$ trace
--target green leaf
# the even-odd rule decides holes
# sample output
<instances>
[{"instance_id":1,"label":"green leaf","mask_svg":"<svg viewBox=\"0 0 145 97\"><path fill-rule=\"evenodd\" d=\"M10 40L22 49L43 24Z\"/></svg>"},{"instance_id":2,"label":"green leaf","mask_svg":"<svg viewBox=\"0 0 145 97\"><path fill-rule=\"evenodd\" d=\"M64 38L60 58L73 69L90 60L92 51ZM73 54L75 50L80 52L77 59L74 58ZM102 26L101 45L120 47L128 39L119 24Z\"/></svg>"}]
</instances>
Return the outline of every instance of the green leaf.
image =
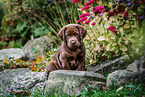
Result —
<instances>
[{"instance_id":1,"label":"green leaf","mask_svg":"<svg viewBox=\"0 0 145 97\"><path fill-rule=\"evenodd\" d=\"M25 22L22 22L18 23L18 24L16 28L16 31L20 32L23 31L26 26L26 23Z\"/></svg>"},{"instance_id":2,"label":"green leaf","mask_svg":"<svg viewBox=\"0 0 145 97\"><path fill-rule=\"evenodd\" d=\"M107 51L112 51L111 43L107 45L106 48Z\"/></svg>"},{"instance_id":3,"label":"green leaf","mask_svg":"<svg viewBox=\"0 0 145 97\"><path fill-rule=\"evenodd\" d=\"M129 39L132 43L136 43L137 41L136 40L131 38L132 39Z\"/></svg>"},{"instance_id":4,"label":"green leaf","mask_svg":"<svg viewBox=\"0 0 145 97\"><path fill-rule=\"evenodd\" d=\"M133 35L129 34L127 35L126 35L122 38L125 40L130 40L132 36Z\"/></svg>"},{"instance_id":5,"label":"green leaf","mask_svg":"<svg viewBox=\"0 0 145 97\"><path fill-rule=\"evenodd\" d=\"M97 39L100 41L101 41L105 40L105 36L101 36Z\"/></svg>"},{"instance_id":6,"label":"green leaf","mask_svg":"<svg viewBox=\"0 0 145 97\"><path fill-rule=\"evenodd\" d=\"M0 46L4 46L8 44L7 43L6 41L2 41L0 45Z\"/></svg>"},{"instance_id":7,"label":"green leaf","mask_svg":"<svg viewBox=\"0 0 145 97\"><path fill-rule=\"evenodd\" d=\"M105 21L105 25L104 26L105 28L109 28L110 24L109 25L108 21Z\"/></svg>"},{"instance_id":8,"label":"green leaf","mask_svg":"<svg viewBox=\"0 0 145 97\"><path fill-rule=\"evenodd\" d=\"M120 33L123 38L124 33L123 28L118 29L120 30Z\"/></svg>"},{"instance_id":9,"label":"green leaf","mask_svg":"<svg viewBox=\"0 0 145 97\"><path fill-rule=\"evenodd\" d=\"M138 36L139 34L140 33L136 30L133 31L134 36Z\"/></svg>"},{"instance_id":10,"label":"green leaf","mask_svg":"<svg viewBox=\"0 0 145 97\"><path fill-rule=\"evenodd\" d=\"M125 46L120 44L119 47L120 45L120 50L123 51L127 51L127 47L125 47Z\"/></svg>"},{"instance_id":11,"label":"green leaf","mask_svg":"<svg viewBox=\"0 0 145 97\"><path fill-rule=\"evenodd\" d=\"M126 28L130 28L130 25L128 24L126 24L122 27Z\"/></svg>"},{"instance_id":12,"label":"green leaf","mask_svg":"<svg viewBox=\"0 0 145 97\"><path fill-rule=\"evenodd\" d=\"M8 45L8 48L12 48L15 47L15 41L10 41Z\"/></svg>"}]
</instances>

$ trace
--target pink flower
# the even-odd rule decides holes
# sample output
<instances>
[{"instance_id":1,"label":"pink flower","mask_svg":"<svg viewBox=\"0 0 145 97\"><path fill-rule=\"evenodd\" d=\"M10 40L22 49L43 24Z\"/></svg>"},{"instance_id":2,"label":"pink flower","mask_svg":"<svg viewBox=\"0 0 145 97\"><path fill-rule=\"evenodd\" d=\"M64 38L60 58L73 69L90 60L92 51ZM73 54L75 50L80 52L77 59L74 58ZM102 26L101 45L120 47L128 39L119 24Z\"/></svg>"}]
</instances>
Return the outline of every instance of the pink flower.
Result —
<instances>
[{"instance_id":1,"label":"pink flower","mask_svg":"<svg viewBox=\"0 0 145 97\"><path fill-rule=\"evenodd\" d=\"M110 17L118 14L117 11L111 10L110 12L109 10L108 16Z\"/></svg>"},{"instance_id":2,"label":"pink flower","mask_svg":"<svg viewBox=\"0 0 145 97\"><path fill-rule=\"evenodd\" d=\"M120 14L123 14L123 12L120 12Z\"/></svg>"},{"instance_id":3,"label":"pink flower","mask_svg":"<svg viewBox=\"0 0 145 97\"><path fill-rule=\"evenodd\" d=\"M90 0L91 3L92 1L92 3L96 0Z\"/></svg>"},{"instance_id":4,"label":"pink flower","mask_svg":"<svg viewBox=\"0 0 145 97\"><path fill-rule=\"evenodd\" d=\"M81 15L80 14L80 18L88 16L90 16L90 13L85 13Z\"/></svg>"},{"instance_id":5,"label":"pink flower","mask_svg":"<svg viewBox=\"0 0 145 97\"><path fill-rule=\"evenodd\" d=\"M81 0L73 0L72 3L79 2Z\"/></svg>"},{"instance_id":6,"label":"pink flower","mask_svg":"<svg viewBox=\"0 0 145 97\"><path fill-rule=\"evenodd\" d=\"M115 30L115 26L111 26L107 29L113 31Z\"/></svg>"},{"instance_id":7,"label":"pink flower","mask_svg":"<svg viewBox=\"0 0 145 97\"><path fill-rule=\"evenodd\" d=\"M90 8L90 6L85 6L85 7L81 9L84 10Z\"/></svg>"},{"instance_id":8,"label":"pink flower","mask_svg":"<svg viewBox=\"0 0 145 97\"><path fill-rule=\"evenodd\" d=\"M112 10L110 11L109 12L109 13L113 13L115 11Z\"/></svg>"},{"instance_id":9,"label":"pink flower","mask_svg":"<svg viewBox=\"0 0 145 97\"><path fill-rule=\"evenodd\" d=\"M86 3L85 2L85 6L92 4L92 2L90 1Z\"/></svg>"},{"instance_id":10,"label":"pink flower","mask_svg":"<svg viewBox=\"0 0 145 97\"><path fill-rule=\"evenodd\" d=\"M77 21L77 23L85 21L87 18L88 17L84 17L80 19Z\"/></svg>"},{"instance_id":11,"label":"pink flower","mask_svg":"<svg viewBox=\"0 0 145 97\"><path fill-rule=\"evenodd\" d=\"M96 6L95 9L98 10L100 9L101 10L105 9L104 8L104 6Z\"/></svg>"},{"instance_id":12,"label":"pink flower","mask_svg":"<svg viewBox=\"0 0 145 97\"><path fill-rule=\"evenodd\" d=\"M84 23L87 24L92 20L89 20Z\"/></svg>"},{"instance_id":13,"label":"pink flower","mask_svg":"<svg viewBox=\"0 0 145 97\"><path fill-rule=\"evenodd\" d=\"M90 25L95 25L97 23L93 23Z\"/></svg>"},{"instance_id":14,"label":"pink flower","mask_svg":"<svg viewBox=\"0 0 145 97\"><path fill-rule=\"evenodd\" d=\"M83 17L82 19L84 22L87 18L88 17Z\"/></svg>"},{"instance_id":15,"label":"pink flower","mask_svg":"<svg viewBox=\"0 0 145 97\"><path fill-rule=\"evenodd\" d=\"M77 23L81 22L81 20L78 20Z\"/></svg>"},{"instance_id":16,"label":"pink flower","mask_svg":"<svg viewBox=\"0 0 145 97\"><path fill-rule=\"evenodd\" d=\"M118 32L114 29L117 27L113 26L111 26L107 29L109 30L116 34Z\"/></svg>"},{"instance_id":17,"label":"pink flower","mask_svg":"<svg viewBox=\"0 0 145 97\"><path fill-rule=\"evenodd\" d=\"M104 12L104 6L96 6L98 7L94 7L92 10L92 12L96 13L94 14L99 14Z\"/></svg>"},{"instance_id":18,"label":"pink flower","mask_svg":"<svg viewBox=\"0 0 145 97\"><path fill-rule=\"evenodd\" d=\"M144 3L145 1L139 1L139 3Z\"/></svg>"},{"instance_id":19,"label":"pink flower","mask_svg":"<svg viewBox=\"0 0 145 97\"><path fill-rule=\"evenodd\" d=\"M85 6L92 4L95 0L90 0L89 2L85 3Z\"/></svg>"}]
</instances>

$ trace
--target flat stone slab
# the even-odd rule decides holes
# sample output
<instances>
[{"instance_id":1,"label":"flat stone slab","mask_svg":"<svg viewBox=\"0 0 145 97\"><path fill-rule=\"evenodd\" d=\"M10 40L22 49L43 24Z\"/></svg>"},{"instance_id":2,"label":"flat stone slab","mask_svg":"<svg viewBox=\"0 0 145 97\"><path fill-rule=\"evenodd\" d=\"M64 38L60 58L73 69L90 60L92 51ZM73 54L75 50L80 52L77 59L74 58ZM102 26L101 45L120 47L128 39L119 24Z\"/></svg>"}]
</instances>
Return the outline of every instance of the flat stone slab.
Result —
<instances>
[{"instance_id":1,"label":"flat stone slab","mask_svg":"<svg viewBox=\"0 0 145 97\"><path fill-rule=\"evenodd\" d=\"M106 61L100 64L94 64L96 63L92 64L91 63L88 67L87 65L87 71L92 71L96 73L104 73L104 74L113 72L117 70L121 70L126 69L126 68L131 62L131 61L128 56L129 55L125 55L123 56L112 60Z\"/></svg>"},{"instance_id":2,"label":"flat stone slab","mask_svg":"<svg viewBox=\"0 0 145 97\"><path fill-rule=\"evenodd\" d=\"M22 49L18 48L8 48L10 49L6 49L0 50L0 60L7 59L11 58L18 59L25 56Z\"/></svg>"},{"instance_id":3,"label":"flat stone slab","mask_svg":"<svg viewBox=\"0 0 145 97\"><path fill-rule=\"evenodd\" d=\"M137 72L135 72L124 70L119 70L112 72L107 78L107 80L106 85L108 89L112 89L117 88L122 86L127 85L133 82L133 79L134 81L136 76L137 78L136 74L137 76Z\"/></svg>"},{"instance_id":4,"label":"flat stone slab","mask_svg":"<svg viewBox=\"0 0 145 97\"><path fill-rule=\"evenodd\" d=\"M63 70L58 70L51 72L48 78L48 81L46 81L45 93L46 95L50 94L55 91L55 92L58 91L56 92L71 94L75 92L78 93L80 90L85 88L89 86L91 87L95 87L102 88L100 87L105 86L106 78L102 75L98 73L96 73L85 71L79 71Z\"/></svg>"},{"instance_id":5,"label":"flat stone slab","mask_svg":"<svg viewBox=\"0 0 145 97\"><path fill-rule=\"evenodd\" d=\"M44 72L32 72L30 69L26 68L22 68L20 69L10 69L4 70L0 72L0 97L2 96L3 97L7 97L7 96L11 91L13 94L13 90L15 92L24 92L28 93L32 90L33 91L38 90L36 89L42 90L45 84L46 78L46 73Z\"/></svg>"},{"instance_id":6,"label":"flat stone slab","mask_svg":"<svg viewBox=\"0 0 145 97\"><path fill-rule=\"evenodd\" d=\"M49 50L54 44L52 40L47 36L42 36L42 37L34 39L35 40L30 40L24 45L23 49L25 56L31 59L36 59L34 58L38 57L37 53L38 54L39 52L39 56L41 55L43 51Z\"/></svg>"},{"instance_id":7,"label":"flat stone slab","mask_svg":"<svg viewBox=\"0 0 145 97\"><path fill-rule=\"evenodd\" d=\"M10 86L13 79L14 78L19 75L24 75L25 73L30 71L31 70L27 68L24 68L20 69L11 69L13 70L10 69L4 70L0 72L0 96L4 97L3 96L5 97L5 94L9 94L11 90L10 91Z\"/></svg>"}]
</instances>

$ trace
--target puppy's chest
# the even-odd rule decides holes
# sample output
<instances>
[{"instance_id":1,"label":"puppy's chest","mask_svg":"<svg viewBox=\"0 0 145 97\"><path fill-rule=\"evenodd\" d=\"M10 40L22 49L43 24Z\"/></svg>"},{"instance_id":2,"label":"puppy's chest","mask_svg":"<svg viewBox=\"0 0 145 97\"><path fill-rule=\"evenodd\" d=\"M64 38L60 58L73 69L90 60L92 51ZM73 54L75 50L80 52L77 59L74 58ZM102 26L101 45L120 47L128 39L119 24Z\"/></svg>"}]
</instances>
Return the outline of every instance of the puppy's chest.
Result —
<instances>
[{"instance_id":1,"label":"puppy's chest","mask_svg":"<svg viewBox=\"0 0 145 97\"><path fill-rule=\"evenodd\" d=\"M69 57L67 61L68 61L69 65L74 66L76 63L76 57Z\"/></svg>"},{"instance_id":2,"label":"puppy's chest","mask_svg":"<svg viewBox=\"0 0 145 97\"><path fill-rule=\"evenodd\" d=\"M72 66L72 67L76 65L77 63L77 55L72 55L64 54L61 56L61 60L62 60Z\"/></svg>"}]
</instances>

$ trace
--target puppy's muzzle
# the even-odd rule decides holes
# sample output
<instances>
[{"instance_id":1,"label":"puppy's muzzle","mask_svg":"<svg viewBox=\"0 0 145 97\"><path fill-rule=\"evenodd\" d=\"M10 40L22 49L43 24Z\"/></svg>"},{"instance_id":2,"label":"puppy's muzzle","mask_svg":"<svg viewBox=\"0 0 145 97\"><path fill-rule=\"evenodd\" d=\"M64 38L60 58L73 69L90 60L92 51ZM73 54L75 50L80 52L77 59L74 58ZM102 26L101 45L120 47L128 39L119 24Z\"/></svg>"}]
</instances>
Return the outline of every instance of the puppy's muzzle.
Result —
<instances>
[{"instance_id":1,"label":"puppy's muzzle","mask_svg":"<svg viewBox=\"0 0 145 97\"><path fill-rule=\"evenodd\" d=\"M71 44L75 45L76 41L77 40L71 40Z\"/></svg>"}]
</instances>

